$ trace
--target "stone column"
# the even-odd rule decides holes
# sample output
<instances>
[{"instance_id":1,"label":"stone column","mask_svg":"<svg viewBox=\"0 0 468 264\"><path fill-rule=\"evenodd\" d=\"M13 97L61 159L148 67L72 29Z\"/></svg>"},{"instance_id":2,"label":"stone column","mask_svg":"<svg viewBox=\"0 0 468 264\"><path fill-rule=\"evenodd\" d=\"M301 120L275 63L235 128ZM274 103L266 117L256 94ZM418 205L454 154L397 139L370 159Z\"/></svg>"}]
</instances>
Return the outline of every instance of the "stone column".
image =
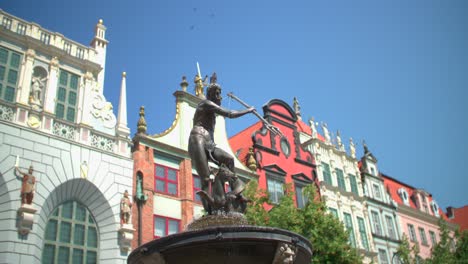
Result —
<instances>
[{"instance_id":1,"label":"stone column","mask_svg":"<svg viewBox=\"0 0 468 264\"><path fill-rule=\"evenodd\" d=\"M25 58L23 66L20 75L20 82L18 86L18 90L17 99L18 102L24 105L28 105L29 97L30 93L31 81L33 73L34 60L36 55L35 51L32 49L28 49L26 53L25 54Z\"/></svg>"},{"instance_id":2,"label":"stone column","mask_svg":"<svg viewBox=\"0 0 468 264\"><path fill-rule=\"evenodd\" d=\"M44 107L44 111L48 113L53 114L55 113L55 106L57 93L57 89L59 77L59 62L57 57L54 57L50 62L49 73L47 85L47 87L45 90Z\"/></svg>"}]
</instances>

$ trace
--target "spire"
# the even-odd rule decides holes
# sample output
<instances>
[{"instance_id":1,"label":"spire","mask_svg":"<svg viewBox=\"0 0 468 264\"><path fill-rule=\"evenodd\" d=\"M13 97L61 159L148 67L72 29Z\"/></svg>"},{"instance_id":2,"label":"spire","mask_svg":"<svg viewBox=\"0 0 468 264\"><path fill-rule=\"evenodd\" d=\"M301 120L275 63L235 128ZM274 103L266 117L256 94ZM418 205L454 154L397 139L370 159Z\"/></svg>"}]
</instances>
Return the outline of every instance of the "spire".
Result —
<instances>
[{"instance_id":1,"label":"spire","mask_svg":"<svg viewBox=\"0 0 468 264\"><path fill-rule=\"evenodd\" d=\"M127 118L126 87L126 72L123 72L122 75L121 89L120 93L119 108L117 124L117 132L121 134L128 135L130 134L130 131L127 125Z\"/></svg>"},{"instance_id":2,"label":"spire","mask_svg":"<svg viewBox=\"0 0 468 264\"><path fill-rule=\"evenodd\" d=\"M138 134L146 134L147 128L147 126L145 118L145 111L144 106L141 106L140 109L140 114L139 112L140 117L137 124L137 128Z\"/></svg>"},{"instance_id":3,"label":"spire","mask_svg":"<svg viewBox=\"0 0 468 264\"><path fill-rule=\"evenodd\" d=\"M101 88L103 91L104 87L104 80L106 65L106 51L108 42L105 38L106 27L103 24L103 20L99 18L99 22L96 24L95 29L95 35L92 41L91 42L91 47L95 49L96 53L95 57L93 60L94 62L99 64L102 68L102 70L98 73L97 80L98 84Z\"/></svg>"}]
</instances>

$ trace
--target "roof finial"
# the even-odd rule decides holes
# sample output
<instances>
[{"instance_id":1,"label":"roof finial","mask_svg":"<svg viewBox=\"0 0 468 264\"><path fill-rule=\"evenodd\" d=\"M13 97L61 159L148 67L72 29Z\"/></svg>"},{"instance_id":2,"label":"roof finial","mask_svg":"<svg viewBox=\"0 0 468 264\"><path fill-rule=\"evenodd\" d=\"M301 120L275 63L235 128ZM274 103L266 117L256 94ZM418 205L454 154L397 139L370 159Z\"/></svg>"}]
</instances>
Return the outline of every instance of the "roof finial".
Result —
<instances>
[{"instance_id":1,"label":"roof finial","mask_svg":"<svg viewBox=\"0 0 468 264\"><path fill-rule=\"evenodd\" d=\"M364 154L366 154L370 153L367 145L365 140L362 141L362 142L364 149Z\"/></svg>"},{"instance_id":2,"label":"roof finial","mask_svg":"<svg viewBox=\"0 0 468 264\"><path fill-rule=\"evenodd\" d=\"M298 101L296 97L294 97L293 102L293 106L295 113L297 116L300 121L301 119L301 115L300 110L301 108Z\"/></svg>"},{"instance_id":3,"label":"roof finial","mask_svg":"<svg viewBox=\"0 0 468 264\"><path fill-rule=\"evenodd\" d=\"M144 106L141 106L140 109L140 114L139 112L140 117L137 124L137 128L138 134L146 134L147 128L147 126L145 118L145 110Z\"/></svg>"},{"instance_id":4,"label":"roof finial","mask_svg":"<svg viewBox=\"0 0 468 264\"><path fill-rule=\"evenodd\" d=\"M186 79L186 76L182 76L182 82L180 84L181 87L184 92L186 92L188 85L189 85Z\"/></svg>"}]
</instances>

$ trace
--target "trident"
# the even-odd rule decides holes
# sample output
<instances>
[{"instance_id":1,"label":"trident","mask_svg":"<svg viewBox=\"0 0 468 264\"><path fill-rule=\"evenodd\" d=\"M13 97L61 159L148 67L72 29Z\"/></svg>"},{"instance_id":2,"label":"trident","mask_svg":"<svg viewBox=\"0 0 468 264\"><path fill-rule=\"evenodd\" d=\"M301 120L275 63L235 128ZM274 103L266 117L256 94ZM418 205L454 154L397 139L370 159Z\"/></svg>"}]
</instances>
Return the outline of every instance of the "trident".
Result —
<instances>
[{"instance_id":1,"label":"trident","mask_svg":"<svg viewBox=\"0 0 468 264\"><path fill-rule=\"evenodd\" d=\"M253 114L259 118L263 123L267 130L268 130L275 135L277 135L281 137L284 137L283 133L281 132L279 128L275 126L270 123L265 119L254 109L253 112ZM230 92L226 95L229 97L235 100L247 108L250 108L251 106L244 102L236 96L231 92Z\"/></svg>"}]
</instances>

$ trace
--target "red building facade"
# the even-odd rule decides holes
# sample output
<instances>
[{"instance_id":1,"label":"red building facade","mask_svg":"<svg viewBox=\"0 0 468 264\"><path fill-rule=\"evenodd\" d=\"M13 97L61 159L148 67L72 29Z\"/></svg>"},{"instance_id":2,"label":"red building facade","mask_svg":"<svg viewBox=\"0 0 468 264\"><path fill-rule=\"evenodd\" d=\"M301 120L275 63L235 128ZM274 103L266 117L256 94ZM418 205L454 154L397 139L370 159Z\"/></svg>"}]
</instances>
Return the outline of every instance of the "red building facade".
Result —
<instances>
[{"instance_id":1,"label":"red building facade","mask_svg":"<svg viewBox=\"0 0 468 264\"><path fill-rule=\"evenodd\" d=\"M282 100L275 99L268 102L263 108L264 114L264 118L279 129L285 137L276 135L267 130L261 121L258 122L234 136L230 140L230 145L240 160L248 164L250 156L253 153L256 163L256 172L259 176L258 180L258 184L260 188L268 190L271 199L273 203L279 202L279 200L284 193L283 184L290 184L294 187L296 203L298 207L302 207L306 203L301 191L306 185L314 182L315 168L315 163L312 155L305 149L301 146L300 141L301 133L310 133L310 127L303 123L290 106ZM253 151L249 154L250 148Z\"/></svg>"}]
</instances>

